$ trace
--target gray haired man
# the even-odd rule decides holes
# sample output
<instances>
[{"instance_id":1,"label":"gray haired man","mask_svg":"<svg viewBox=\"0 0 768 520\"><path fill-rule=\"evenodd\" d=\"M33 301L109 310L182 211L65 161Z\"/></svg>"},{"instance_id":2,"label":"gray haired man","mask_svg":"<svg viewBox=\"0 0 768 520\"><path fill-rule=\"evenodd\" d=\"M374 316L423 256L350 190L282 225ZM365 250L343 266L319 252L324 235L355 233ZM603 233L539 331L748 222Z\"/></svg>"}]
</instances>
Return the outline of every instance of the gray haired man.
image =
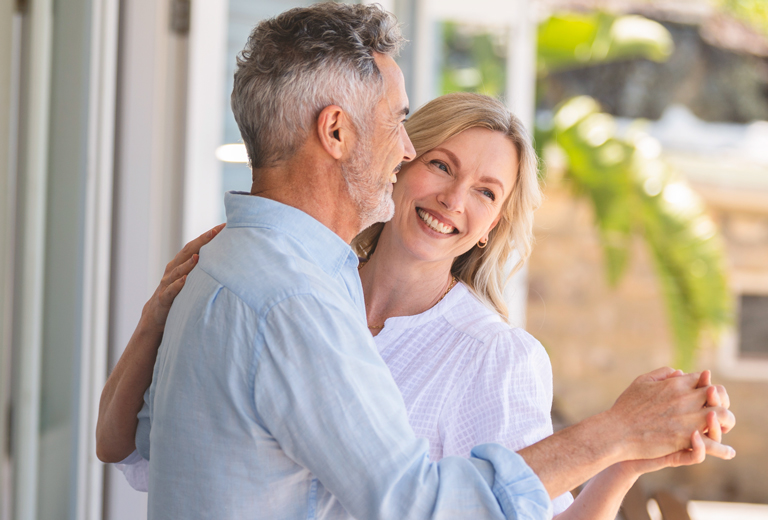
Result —
<instances>
[{"instance_id":1,"label":"gray haired man","mask_svg":"<svg viewBox=\"0 0 768 520\"><path fill-rule=\"evenodd\" d=\"M701 391L692 399L690 375L666 379L669 374L661 371L636 380L611 410L516 453L494 444L476 446L470 459L449 457L430 463L427 442L414 438L400 394L366 327L362 290L356 270L357 260L348 243L362 228L393 216L391 189L400 164L416 157L402 123L409 110L401 73L393 59L403 41L393 18L377 7L328 3L289 11L257 26L239 60L231 103L252 163L253 186L250 194L226 194L227 227L205 251L171 310L138 427L135 446L150 465L150 518L388 518L546 518L552 515L549 497L561 494L616 461L665 455L685 447L703 413ZM625 442L606 442L608 431L627 431ZM659 420L672 409L675 420Z\"/></svg>"}]
</instances>

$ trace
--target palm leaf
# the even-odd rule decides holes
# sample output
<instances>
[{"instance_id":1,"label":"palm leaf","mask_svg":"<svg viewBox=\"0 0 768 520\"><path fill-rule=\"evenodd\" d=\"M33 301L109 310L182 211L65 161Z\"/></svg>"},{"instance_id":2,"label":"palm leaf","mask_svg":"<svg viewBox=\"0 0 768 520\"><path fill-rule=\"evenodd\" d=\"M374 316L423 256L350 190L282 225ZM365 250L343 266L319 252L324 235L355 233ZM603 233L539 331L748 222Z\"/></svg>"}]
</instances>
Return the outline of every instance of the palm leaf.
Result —
<instances>
[{"instance_id":1,"label":"palm leaf","mask_svg":"<svg viewBox=\"0 0 768 520\"><path fill-rule=\"evenodd\" d=\"M589 199L593 207L604 251L609 282L615 285L626 270L632 236L641 236L650 249L661 284L676 349L676 364L687 370L692 366L696 349L704 331L717 330L728 322L730 314L729 302L722 251L714 225L704 212L704 208L694 193L671 170L658 160L644 158L633 138L616 136L613 117L601 112L598 104L589 97L578 97L565 102L555 113L551 130L537 132L538 141L556 143L563 151L568 163L566 178L577 193Z\"/></svg>"}]
</instances>

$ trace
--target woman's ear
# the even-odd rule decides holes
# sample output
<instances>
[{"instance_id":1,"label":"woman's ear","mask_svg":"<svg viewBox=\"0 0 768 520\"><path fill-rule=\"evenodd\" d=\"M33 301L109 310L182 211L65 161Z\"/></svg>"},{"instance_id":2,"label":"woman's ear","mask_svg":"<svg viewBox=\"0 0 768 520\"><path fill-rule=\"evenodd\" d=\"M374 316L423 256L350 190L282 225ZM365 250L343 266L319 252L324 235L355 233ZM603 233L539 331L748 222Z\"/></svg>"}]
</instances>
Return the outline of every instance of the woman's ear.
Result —
<instances>
[{"instance_id":1,"label":"woman's ear","mask_svg":"<svg viewBox=\"0 0 768 520\"><path fill-rule=\"evenodd\" d=\"M500 220L501 218L501 213L499 213L491 225L486 234L486 239L487 237L487 236L496 226Z\"/></svg>"},{"instance_id":2,"label":"woman's ear","mask_svg":"<svg viewBox=\"0 0 768 520\"><path fill-rule=\"evenodd\" d=\"M324 108L317 117L317 131L319 140L324 150L332 157L337 160L341 159L349 148L348 140L351 135L349 131L348 119L345 113L341 107L335 105L331 105Z\"/></svg>"}]
</instances>

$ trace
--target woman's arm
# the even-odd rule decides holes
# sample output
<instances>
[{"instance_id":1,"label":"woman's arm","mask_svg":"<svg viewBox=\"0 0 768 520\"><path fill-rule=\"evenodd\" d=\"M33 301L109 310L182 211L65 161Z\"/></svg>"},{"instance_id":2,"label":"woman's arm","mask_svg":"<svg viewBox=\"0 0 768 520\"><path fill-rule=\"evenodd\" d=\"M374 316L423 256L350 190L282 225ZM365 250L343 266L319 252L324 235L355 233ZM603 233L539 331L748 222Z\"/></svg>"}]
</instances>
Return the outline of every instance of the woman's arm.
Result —
<instances>
[{"instance_id":1,"label":"woman's arm","mask_svg":"<svg viewBox=\"0 0 768 520\"><path fill-rule=\"evenodd\" d=\"M640 475L667 467L674 467L701 463L705 458L705 445L700 433L696 430L692 436L692 449L678 452L656 459L629 461L622 462L609 467L591 479L573 503L562 513L553 517L559 520L613 520L616 516L626 494L636 481Z\"/></svg>"},{"instance_id":2,"label":"woman's arm","mask_svg":"<svg viewBox=\"0 0 768 520\"><path fill-rule=\"evenodd\" d=\"M166 267L164 275L157 289L143 309L139 323L118 362L108 379L102 392L96 431L97 455L100 460L107 463L114 463L122 461L135 450L135 434L137 426L137 415L143 404L144 393L151 383L154 364L162 338L166 320L172 303L183 287L188 273L196 266L200 248L212 240L225 225L221 224L187 244Z\"/></svg>"}]
</instances>

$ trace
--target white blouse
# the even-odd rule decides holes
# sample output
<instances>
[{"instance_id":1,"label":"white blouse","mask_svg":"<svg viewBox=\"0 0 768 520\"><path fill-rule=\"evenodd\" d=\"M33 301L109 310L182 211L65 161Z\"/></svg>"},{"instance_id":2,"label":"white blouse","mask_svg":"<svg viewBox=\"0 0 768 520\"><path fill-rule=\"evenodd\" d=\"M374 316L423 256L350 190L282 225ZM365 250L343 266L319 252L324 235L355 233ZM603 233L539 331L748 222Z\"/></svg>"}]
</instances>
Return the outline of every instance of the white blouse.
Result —
<instances>
[{"instance_id":1,"label":"white blouse","mask_svg":"<svg viewBox=\"0 0 768 520\"><path fill-rule=\"evenodd\" d=\"M416 435L429 441L431 460L436 461L446 456L469 457L471 449L478 444L496 442L516 451L551 435L552 375L549 358L541 344L524 330L510 327L496 313L484 306L463 284L459 283L436 305L420 315L388 318L382 331L374 338L380 352L403 396L410 422ZM135 452L118 466L134 489L147 491L148 463ZM562 512L574 501L569 492L553 500L554 514Z\"/></svg>"}]
</instances>

